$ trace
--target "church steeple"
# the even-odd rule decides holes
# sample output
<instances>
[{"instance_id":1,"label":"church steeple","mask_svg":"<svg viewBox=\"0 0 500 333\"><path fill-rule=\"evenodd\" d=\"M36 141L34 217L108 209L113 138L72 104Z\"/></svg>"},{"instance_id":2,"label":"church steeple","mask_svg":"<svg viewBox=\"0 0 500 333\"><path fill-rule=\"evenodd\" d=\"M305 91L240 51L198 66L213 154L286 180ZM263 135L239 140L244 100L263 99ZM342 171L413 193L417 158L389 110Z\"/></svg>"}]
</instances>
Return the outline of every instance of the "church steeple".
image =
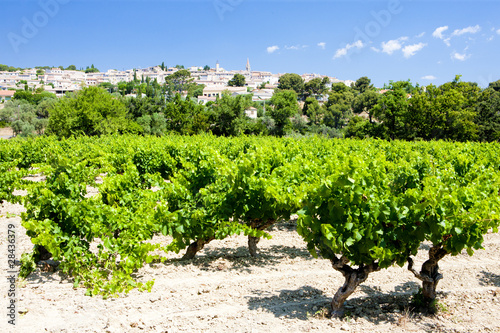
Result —
<instances>
[{"instance_id":1,"label":"church steeple","mask_svg":"<svg viewBox=\"0 0 500 333\"><path fill-rule=\"evenodd\" d=\"M247 58L246 70L249 74L251 71L251 66L250 68L249 58Z\"/></svg>"}]
</instances>

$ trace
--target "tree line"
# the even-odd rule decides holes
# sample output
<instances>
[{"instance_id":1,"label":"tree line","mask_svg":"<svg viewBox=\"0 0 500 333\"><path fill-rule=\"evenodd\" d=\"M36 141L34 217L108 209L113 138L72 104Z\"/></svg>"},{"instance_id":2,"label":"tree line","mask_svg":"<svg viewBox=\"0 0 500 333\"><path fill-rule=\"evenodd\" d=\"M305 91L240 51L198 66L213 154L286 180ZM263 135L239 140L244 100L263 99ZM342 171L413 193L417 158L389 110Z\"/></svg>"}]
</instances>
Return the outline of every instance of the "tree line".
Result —
<instances>
[{"instance_id":1,"label":"tree line","mask_svg":"<svg viewBox=\"0 0 500 333\"><path fill-rule=\"evenodd\" d=\"M431 84L427 86L414 85L409 81L391 81L381 89L374 88L369 78L363 76L350 86L340 83L330 84L328 78L317 78L306 82L297 74L289 73L282 76L271 100L258 102L252 101L252 94L233 95L227 90L214 102L209 102L205 105L198 103L197 97L203 94L204 85L197 85L188 70L182 69L168 76L164 85L150 78L139 77L134 71L134 81L116 84L102 83L97 87L88 87L57 100L53 94L42 91L19 90L0 112L0 125L11 125L16 135L29 136L45 133L68 137L74 135L101 135L115 133L130 133L148 135L161 135L171 132L189 135L208 132L221 136L257 135L298 136L317 134L333 137L378 138L390 140L434 140L445 139L459 141L498 141L500 137L500 80L489 84L488 88L482 89L475 83L461 81L458 75L450 82L437 86ZM245 109L257 108L258 119L251 119L246 116ZM238 74L230 81L232 85L245 85L244 79Z\"/></svg>"}]
</instances>

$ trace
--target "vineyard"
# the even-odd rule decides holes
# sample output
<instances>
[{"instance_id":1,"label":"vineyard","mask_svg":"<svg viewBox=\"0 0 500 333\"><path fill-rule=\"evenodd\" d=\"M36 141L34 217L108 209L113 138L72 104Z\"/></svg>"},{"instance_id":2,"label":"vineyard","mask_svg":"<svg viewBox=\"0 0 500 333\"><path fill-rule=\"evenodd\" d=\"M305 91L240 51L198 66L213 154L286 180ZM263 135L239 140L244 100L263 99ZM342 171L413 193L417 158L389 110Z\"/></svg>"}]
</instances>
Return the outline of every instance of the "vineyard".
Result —
<instances>
[{"instance_id":1,"label":"vineyard","mask_svg":"<svg viewBox=\"0 0 500 333\"><path fill-rule=\"evenodd\" d=\"M334 313L343 316L345 301L368 277L393 266L407 267L421 285L422 307L432 309L443 276L439 269L439 261L446 257L468 254L483 248L484 237L490 232L497 232L500 221L500 146L496 143L407 142L370 140L330 140L317 137L301 139L262 137L223 138L205 135L156 137L114 136L57 140L50 137L22 140L0 141L0 200L23 204L22 224L34 245L33 251L23 255L21 274L27 276L36 267L35 262L51 258L60 263L58 270L72 277L75 287L85 287L87 295L116 296L134 289L151 291L154 281L145 281L137 276L137 271L147 265L166 261L169 253L182 253L182 262L196 258L211 241L229 239L235 235L247 235L248 255L259 261L259 247L271 238L270 229L280 223L296 220L296 230L313 256L329 260L333 269L341 273L345 280L333 297L332 306ZM427 247L426 261L417 268L413 259ZM35 182L29 180L34 174L42 177L43 181ZM14 195L15 190L26 190L26 196ZM169 241L156 242L159 236Z\"/></svg>"}]
</instances>

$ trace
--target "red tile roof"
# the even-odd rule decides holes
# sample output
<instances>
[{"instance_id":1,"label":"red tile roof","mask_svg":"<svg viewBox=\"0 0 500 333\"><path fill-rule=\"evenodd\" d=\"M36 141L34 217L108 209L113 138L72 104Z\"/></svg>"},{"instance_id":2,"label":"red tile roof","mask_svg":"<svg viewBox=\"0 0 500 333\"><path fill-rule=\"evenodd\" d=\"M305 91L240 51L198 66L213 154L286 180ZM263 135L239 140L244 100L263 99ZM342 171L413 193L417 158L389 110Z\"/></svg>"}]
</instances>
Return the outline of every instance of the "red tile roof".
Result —
<instances>
[{"instance_id":1,"label":"red tile roof","mask_svg":"<svg viewBox=\"0 0 500 333\"><path fill-rule=\"evenodd\" d=\"M15 93L15 91L11 90L0 90L0 97L13 97Z\"/></svg>"}]
</instances>

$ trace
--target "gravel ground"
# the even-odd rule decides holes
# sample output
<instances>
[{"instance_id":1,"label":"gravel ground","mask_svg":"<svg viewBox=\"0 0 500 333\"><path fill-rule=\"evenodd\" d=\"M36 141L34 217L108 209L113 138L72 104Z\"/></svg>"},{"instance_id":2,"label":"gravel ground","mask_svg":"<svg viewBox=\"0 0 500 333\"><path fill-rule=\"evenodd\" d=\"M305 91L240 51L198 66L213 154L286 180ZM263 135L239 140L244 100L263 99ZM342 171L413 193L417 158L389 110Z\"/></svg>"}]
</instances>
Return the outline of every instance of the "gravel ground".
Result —
<instances>
[{"instance_id":1,"label":"gravel ground","mask_svg":"<svg viewBox=\"0 0 500 333\"><path fill-rule=\"evenodd\" d=\"M13 132L11 128L10 127L6 127L4 128L0 128L0 138L7 139L13 136Z\"/></svg>"},{"instance_id":2,"label":"gravel ground","mask_svg":"<svg viewBox=\"0 0 500 333\"><path fill-rule=\"evenodd\" d=\"M409 297L419 289L419 282L406 268L394 267L372 274L346 302L347 315L342 319L325 317L333 294L344 283L341 274L333 270L328 260L315 259L307 252L305 244L295 231L294 221L277 224L270 232L274 238L259 242L260 257L254 259L249 256L245 237L237 236L210 243L193 261L183 262L178 259L183 255L171 254L166 263L148 265L137 273L140 278L156 280L151 293L134 291L120 298L104 300L100 297L85 297L85 289L73 289L72 281L58 272L42 272L39 268L25 280L17 283L19 317L16 327L7 324L8 285L7 280L7 225L14 224L17 230L17 256L31 249L32 244L20 225L23 206L3 202L0 206L0 260L3 274L0 285L1 332L252 332L500 332L500 234L486 234L483 250L477 251L472 258L465 254L444 258L440 264L444 279L440 282L438 298L441 310L438 314L430 317L409 312ZM426 248L424 244L415 264L419 265L425 260ZM167 238L158 237L156 241L168 242Z\"/></svg>"}]
</instances>

